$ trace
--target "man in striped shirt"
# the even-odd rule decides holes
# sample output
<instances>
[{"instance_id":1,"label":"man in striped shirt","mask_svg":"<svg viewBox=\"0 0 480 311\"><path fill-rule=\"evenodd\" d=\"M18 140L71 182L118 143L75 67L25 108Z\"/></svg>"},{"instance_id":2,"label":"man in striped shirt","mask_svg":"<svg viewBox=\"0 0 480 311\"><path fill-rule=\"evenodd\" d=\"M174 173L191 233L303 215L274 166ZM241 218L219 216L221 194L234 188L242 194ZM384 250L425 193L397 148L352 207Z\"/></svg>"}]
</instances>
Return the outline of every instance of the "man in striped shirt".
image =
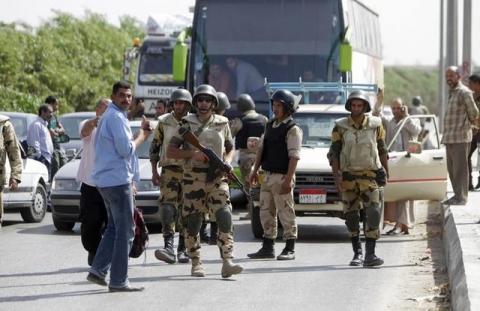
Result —
<instances>
[{"instance_id":1,"label":"man in striped shirt","mask_svg":"<svg viewBox=\"0 0 480 311\"><path fill-rule=\"evenodd\" d=\"M468 167L468 156L472 139L472 126L478 123L479 111L475 104L472 93L460 80L461 76L458 67L452 66L447 68L446 73L446 81L450 88L449 93L449 99L444 118L444 127L442 143L446 145L447 161L447 167L454 194L455 195L442 203L452 205L465 205L468 197L468 184L469 180Z\"/></svg>"}]
</instances>

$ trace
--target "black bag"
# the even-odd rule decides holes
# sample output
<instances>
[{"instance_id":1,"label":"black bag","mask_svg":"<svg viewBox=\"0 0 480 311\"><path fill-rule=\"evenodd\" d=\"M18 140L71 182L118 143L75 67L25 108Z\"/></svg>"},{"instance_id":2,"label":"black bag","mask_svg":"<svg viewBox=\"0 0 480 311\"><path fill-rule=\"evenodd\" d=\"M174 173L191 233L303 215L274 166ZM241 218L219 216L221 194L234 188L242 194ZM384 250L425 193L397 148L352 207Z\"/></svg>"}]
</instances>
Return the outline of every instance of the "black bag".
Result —
<instances>
[{"instance_id":1,"label":"black bag","mask_svg":"<svg viewBox=\"0 0 480 311\"><path fill-rule=\"evenodd\" d=\"M143 216L142 211L136 207L134 207L134 213L135 233L133 242L129 257L136 258L140 257L144 251L145 251L149 241L148 232Z\"/></svg>"}]
</instances>

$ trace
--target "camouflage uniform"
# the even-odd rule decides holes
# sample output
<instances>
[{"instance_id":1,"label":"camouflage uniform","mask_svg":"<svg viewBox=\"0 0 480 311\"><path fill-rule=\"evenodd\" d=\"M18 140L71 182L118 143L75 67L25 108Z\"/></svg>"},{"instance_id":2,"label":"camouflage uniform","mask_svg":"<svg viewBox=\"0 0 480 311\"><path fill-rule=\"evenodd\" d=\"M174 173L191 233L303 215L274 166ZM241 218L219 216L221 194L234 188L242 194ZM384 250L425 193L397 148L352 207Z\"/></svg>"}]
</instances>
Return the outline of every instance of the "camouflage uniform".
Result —
<instances>
[{"instance_id":1,"label":"camouflage uniform","mask_svg":"<svg viewBox=\"0 0 480 311\"><path fill-rule=\"evenodd\" d=\"M183 222L181 219L181 210L183 193L182 192L183 166L185 161L181 160L166 158L166 151L168 143L177 131L179 121L176 120L173 112L163 115L158 118L158 122L150 148L150 160L159 163L159 167L162 167L160 183L160 192L159 203L162 221L162 231L164 236L169 235L174 235L175 231L175 226L178 230L183 236Z\"/></svg>"},{"instance_id":2,"label":"camouflage uniform","mask_svg":"<svg viewBox=\"0 0 480 311\"><path fill-rule=\"evenodd\" d=\"M6 178L6 160L8 156L11 170L9 179L10 178L16 179L19 184L21 180L22 168L22 161L20 152L19 145L13 126L8 117L0 116L0 133L1 131L0 140L0 189L0 225L3 217L3 199L2 195L4 186L7 181Z\"/></svg>"},{"instance_id":3,"label":"camouflage uniform","mask_svg":"<svg viewBox=\"0 0 480 311\"><path fill-rule=\"evenodd\" d=\"M186 232L186 239L187 253L192 260L199 260L200 256L200 243L199 232L202 224L203 214L211 210L215 215L219 228L219 233L217 244L220 249L221 256L224 260L233 258L233 229L231 215L232 208L229 196L229 189L227 179L222 176L216 178L211 182L206 182L208 166L208 163L199 162L192 159L186 162L185 167L183 181L184 192L182 213L186 220L187 229ZM232 149L233 143L227 118L214 114L203 125L195 113L182 118L181 127L188 129L198 137L201 144L214 150L214 152L222 158L226 150ZM196 148L183 141L183 137L178 133L171 139L171 144L178 146L182 145L185 150Z\"/></svg>"},{"instance_id":4,"label":"camouflage uniform","mask_svg":"<svg viewBox=\"0 0 480 311\"><path fill-rule=\"evenodd\" d=\"M347 228L351 237L359 236L360 230L359 221L360 223L360 210L364 209L366 220L366 230L365 235L367 238L378 239L380 235L379 227L380 215L380 200L379 187L376 181L377 175L377 170L349 170L340 166L342 173L342 183L341 185L344 190L342 193L342 200L344 204L344 211ZM385 141L385 132L382 126L380 118L365 116L363 122L360 126L356 125L351 117L348 117L347 124L359 130L365 129L373 124L372 118L378 121L378 126L374 123L376 134L376 145L378 157L387 153ZM346 129L339 125L338 119L332 133L332 144L330 148L329 156L337 159L341 162L342 149L353 147L344 145L344 136ZM368 155L355 154L357 159L369 159L372 153Z\"/></svg>"},{"instance_id":5,"label":"camouflage uniform","mask_svg":"<svg viewBox=\"0 0 480 311\"><path fill-rule=\"evenodd\" d=\"M277 224L277 213L283 227L283 240L297 239L297 227L294 206L293 190L295 182L295 176L292 180L292 192L285 194L280 194L281 190L281 185L285 175L283 174L265 171L264 177L260 191L260 217L264 233L264 238L275 240L277 236L278 225ZM299 126L295 125L288 130L285 138L288 151L288 157L299 159L303 133ZM273 128L277 127L292 120L292 117L289 117L280 123L273 122ZM258 152L263 153L263 139L262 137Z\"/></svg>"}]
</instances>

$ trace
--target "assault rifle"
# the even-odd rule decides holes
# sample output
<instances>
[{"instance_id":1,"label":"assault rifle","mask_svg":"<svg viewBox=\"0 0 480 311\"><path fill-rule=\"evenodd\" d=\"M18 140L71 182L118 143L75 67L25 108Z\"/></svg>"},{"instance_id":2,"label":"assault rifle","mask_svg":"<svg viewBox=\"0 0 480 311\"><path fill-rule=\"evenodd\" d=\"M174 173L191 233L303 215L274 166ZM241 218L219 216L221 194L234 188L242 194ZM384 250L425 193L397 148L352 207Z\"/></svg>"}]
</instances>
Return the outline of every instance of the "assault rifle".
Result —
<instances>
[{"instance_id":1,"label":"assault rifle","mask_svg":"<svg viewBox=\"0 0 480 311\"><path fill-rule=\"evenodd\" d=\"M218 176L225 173L228 177L238 185L249 200L250 202L250 194L246 190L244 185L239 179L233 172L231 166L220 159L211 148L205 147L201 145L197 137L189 130L184 128L180 128L180 133L186 141L198 149L208 157L209 161L209 167L207 173L207 182L211 182Z\"/></svg>"}]
</instances>

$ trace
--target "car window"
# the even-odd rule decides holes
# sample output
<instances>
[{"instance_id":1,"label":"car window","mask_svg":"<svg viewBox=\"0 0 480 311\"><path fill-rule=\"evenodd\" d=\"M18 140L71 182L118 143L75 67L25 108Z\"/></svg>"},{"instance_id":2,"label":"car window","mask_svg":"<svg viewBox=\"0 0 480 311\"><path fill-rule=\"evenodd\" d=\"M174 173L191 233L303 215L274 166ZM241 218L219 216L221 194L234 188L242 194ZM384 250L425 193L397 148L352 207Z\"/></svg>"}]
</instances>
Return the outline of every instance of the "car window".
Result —
<instances>
[{"instance_id":1,"label":"car window","mask_svg":"<svg viewBox=\"0 0 480 311\"><path fill-rule=\"evenodd\" d=\"M414 140L422 143L422 149L425 150L439 149L440 145L438 135L437 119L434 115L428 116L418 116L412 115L408 117L414 122L421 127L421 131L419 135ZM405 130L403 125L399 128L398 128L394 135L391 136L387 134L387 137L390 136L392 140L389 142L387 142L389 150L394 150L396 151L405 150L408 145L408 142L402 142L402 136L398 132ZM395 148L395 146L402 146L402 144L406 148Z\"/></svg>"},{"instance_id":2,"label":"car window","mask_svg":"<svg viewBox=\"0 0 480 311\"><path fill-rule=\"evenodd\" d=\"M294 119L303 131L302 146L321 147L329 147L331 142L331 135L333 128L335 124L335 120L346 116L346 114L318 113L298 113L294 115Z\"/></svg>"},{"instance_id":3,"label":"car window","mask_svg":"<svg viewBox=\"0 0 480 311\"><path fill-rule=\"evenodd\" d=\"M88 116L83 116L81 117L64 117L59 118L59 121L63 126L67 135L72 139L80 139L79 131L80 132L79 126L82 121L91 118Z\"/></svg>"},{"instance_id":4,"label":"car window","mask_svg":"<svg viewBox=\"0 0 480 311\"><path fill-rule=\"evenodd\" d=\"M149 151L151 143L153 139L153 135L150 135L147 140L140 145L136 150L137 156L141 159L149 159ZM134 136L140 129L140 127L133 127L132 125L131 129Z\"/></svg>"},{"instance_id":5,"label":"car window","mask_svg":"<svg viewBox=\"0 0 480 311\"><path fill-rule=\"evenodd\" d=\"M26 139L27 135L27 119L22 117L18 117L14 116L16 117L10 117L10 119L14 127L15 132L19 140L23 140Z\"/></svg>"}]
</instances>

